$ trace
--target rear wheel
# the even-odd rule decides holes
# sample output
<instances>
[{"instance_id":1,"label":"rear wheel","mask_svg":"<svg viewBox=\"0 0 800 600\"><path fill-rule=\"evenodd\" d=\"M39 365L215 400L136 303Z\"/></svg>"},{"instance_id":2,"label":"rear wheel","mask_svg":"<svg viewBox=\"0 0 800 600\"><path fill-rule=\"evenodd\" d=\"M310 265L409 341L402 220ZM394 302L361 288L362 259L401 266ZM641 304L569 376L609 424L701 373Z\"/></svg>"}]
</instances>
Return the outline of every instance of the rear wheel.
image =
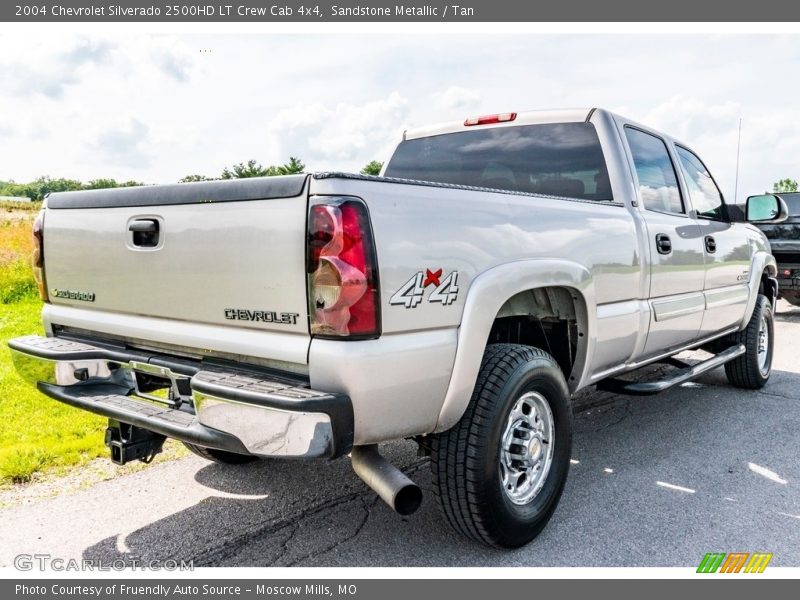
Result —
<instances>
[{"instance_id":1,"label":"rear wheel","mask_svg":"<svg viewBox=\"0 0 800 600\"><path fill-rule=\"evenodd\" d=\"M572 417L570 398L564 376L552 356L539 349L513 344L496 344L487 347L473 396L464 415L452 429L433 436L431 462L435 494L446 519L460 533L477 541L497 547L514 548L530 542L545 526L555 510L567 477L571 449Z\"/></svg>"},{"instance_id":2,"label":"rear wheel","mask_svg":"<svg viewBox=\"0 0 800 600\"><path fill-rule=\"evenodd\" d=\"M219 463L226 464L246 464L258 460L258 457L251 455L235 453L216 449L208 448L184 442L183 443L191 452L208 460Z\"/></svg>"},{"instance_id":3,"label":"rear wheel","mask_svg":"<svg viewBox=\"0 0 800 600\"><path fill-rule=\"evenodd\" d=\"M751 318L746 329L733 335L732 340L736 343L745 344L746 353L725 365L726 376L731 384L737 387L747 389L761 389L767 382L771 372L774 344L774 331L773 308L768 298L764 295L759 295Z\"/></svg>"}]
</instances>

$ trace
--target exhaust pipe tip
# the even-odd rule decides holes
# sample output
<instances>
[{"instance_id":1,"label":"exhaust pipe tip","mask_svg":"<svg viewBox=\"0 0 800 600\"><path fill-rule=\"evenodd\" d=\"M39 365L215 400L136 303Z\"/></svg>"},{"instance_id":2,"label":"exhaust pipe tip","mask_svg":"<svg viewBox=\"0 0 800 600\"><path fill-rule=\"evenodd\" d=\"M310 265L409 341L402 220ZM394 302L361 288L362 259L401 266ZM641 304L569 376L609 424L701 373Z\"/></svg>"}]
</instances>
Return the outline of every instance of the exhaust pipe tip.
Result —
<instances>
[{"instance_id":1,"label":"exhaust pipe tip","mask_svg":"<svg viewBox=\"0 0 800 600\"><path fill-rule=\"evenodd\" d=\"M417 511L422 502L422 490L401 471L384 458L379 452L375 444L364 446L354 446L351 452L351 463L356 474L371 488L377 493L380 498L396 512L403 516L408 516Z\"/></svg>"},{"instance_id":2,"label":"exhaust pipe tip","mask_svg":"<svg viewBox=\"0 0 800 600\"><path fill-rule=\"evenodd\" d=\"M411 515L417 511L421 505L423 496L420 488L413 482L399 490L395 496L393 509L399 514L403 516Z\"/></svg>"}]
</instances>

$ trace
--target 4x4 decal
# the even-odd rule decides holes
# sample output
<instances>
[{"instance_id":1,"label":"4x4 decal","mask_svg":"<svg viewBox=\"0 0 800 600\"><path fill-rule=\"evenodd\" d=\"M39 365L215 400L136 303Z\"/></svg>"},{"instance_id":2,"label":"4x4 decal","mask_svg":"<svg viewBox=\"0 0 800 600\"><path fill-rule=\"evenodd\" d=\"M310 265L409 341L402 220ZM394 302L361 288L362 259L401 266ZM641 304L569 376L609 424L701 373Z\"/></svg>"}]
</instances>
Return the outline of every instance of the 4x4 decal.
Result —
<instances>
[{"instance_id":1,"label":"4x4 decal","mask_svg":"<svg viewBox=\"0 0 800 600\"><path fill-rule=\"evenodd\" d=\"M426 288L430 286L435 286L428 298L428 302L436 302L446 306L456 301L459 289L457 285L458 271L453 271L442 279L443 269L439 268L434 271L428 269L416 273L390 298L389 305L403 305L406 309L415 308L423 301Z\"/></svg>"}]
</instances>

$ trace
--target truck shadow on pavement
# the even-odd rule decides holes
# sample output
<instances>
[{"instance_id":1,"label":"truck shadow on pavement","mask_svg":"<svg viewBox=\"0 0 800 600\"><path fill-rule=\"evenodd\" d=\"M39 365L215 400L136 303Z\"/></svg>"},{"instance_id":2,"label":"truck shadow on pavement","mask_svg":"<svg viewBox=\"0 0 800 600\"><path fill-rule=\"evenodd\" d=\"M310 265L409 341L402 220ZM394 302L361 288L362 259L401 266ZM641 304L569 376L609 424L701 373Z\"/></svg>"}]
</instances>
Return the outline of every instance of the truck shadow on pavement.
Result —
<instances>
[{"instance_id":1,"label":"truck shadow on pavement","mask_svg":"<svg viewBox=\"0 0 800 600\"><path fill-rule=\"evenodd\" d=\"M347 458L328 462L268 460L241 466L206 464L195 473L195 480L212 491L212 495L191 508L179 512L132 533L125 538L123 552L116 535L85 549L84 558L108 561L136 558L143 560L192 560L195 566L287 566L309 563L356 538L370 519L377 518L384 523L402 526L419 516L404 518L389 510L354 474ZM427 459L416 458L415 445L405 442L388 445L383 453L423 486L429 480ZM429 486L425 509L433 509ZM453 535L440 523L440 534Z\"/></svg>"},{"instance_id":2,"label":"truck shadow on pavement","mask_svg":"<svg viewBox=\"0 0 800 600\"><path fill-rule=\"evenodd\" d=\"M425 497L421 510L408 518L395 514L358 480L346 459L327 462L263 461L241 467L199 463L193 481L209 489L208 498L124 536L111 536L85 549L84 558L105 560L192 560L195 566L592 566L693 566L709 551L774 551L773 565L800 565L800 465L796 450L800 428L799 373L775 371L768 387L755 393L729 387L721 370L659 396L641 399L586 392L577 396L573 463L562 501L548 527L530 546L510 552L486 548L453 534L440 515L433 493L427 459L417 457L412 442L386 444L383 453L422 486Z\"/></svg>"},{"instance_id":3,"label":"truck shadow on pavement","mask_svg":"<svg viewBox=\"0 0 800 600\"><path fill-rule=\"evenodd\" d=\"M800 323L800 307L796 307L785 302L780 302L774 316L777 322Z\"/></svg>"}]
</instances>

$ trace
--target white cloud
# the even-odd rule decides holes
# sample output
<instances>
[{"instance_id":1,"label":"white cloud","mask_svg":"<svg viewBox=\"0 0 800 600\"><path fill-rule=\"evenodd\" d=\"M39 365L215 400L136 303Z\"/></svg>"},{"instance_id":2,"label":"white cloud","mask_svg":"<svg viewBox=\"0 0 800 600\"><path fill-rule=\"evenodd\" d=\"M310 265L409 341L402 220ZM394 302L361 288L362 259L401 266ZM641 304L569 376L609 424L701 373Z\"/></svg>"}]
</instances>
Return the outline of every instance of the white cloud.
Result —
<instances>
[{"instance_id":1,"label":"white cloud","mask_svg":"<svg viewBox=\"0 0 800 600\"><path fill-rule=\"evenodd\" d=\"M458 86L450 86L443 91L435 93L434 97L438 105L443 109L474 108L481 100L481 95L479 91Z\"/></svg>"},{"instance_id":2,"label":"white cloud","mask_svg":"<svg viewBox=\"0 0 800 600\"><path fill-rule=\"evenodd\" d=\"M682 141L699 153L729 200L733 198L736 182L737 147L739 143L739 120L742 119L738 195L740 202L747 196L770 189L771 183L780 178L779 173L783 172L794 178L800 178L800 126L797 122L798 112L795 108L777 107L765 111L733 101L710 103L700 98L684 95L676 95L653 107L637 119ZM770 177L758 177L771 172Z\"/></svg>"},{"instance_id":3,"label":"white cloud","mask_svg":"<svg viewBox=\"0 0 800 600\"><path fill-rule=\"evenodd\" d=\"M21 34L0 34L0 130L0 180L28 180L43 174L87 179L109 177L156 182L174 181L189 173L219 174L224 166L253 158L266 165L284 162L290 154L302 158L310 169L356 170L372 159L385 160L404 129L448 120L459 121L472 114L571 106L607 106L681 139L700 153L730 198L734 187L738 118L743 117L739 195L763 191L779 178L800 176L800 81L789 76L800 62L799 36L724 36L486 35L412 36L392 35L379 36L297 35L150 35L78 36L54 32L33 41Z\"/></svg>"},{"instance_id":4,"label":"white cloud","mask_svg":"<svg viewBox=\"0 0 800 600\"><path fill-rule=\"evenodd\" d=\"M682 140L699 132L718 134L737 131L738 120L742 113L742 106L738 103L730 100L722 103L708 103L697 97L684 95L675 95L664 102L654 107L647 112L643 119L648 125L668 132L671 136Z\"/></svg>"},{"instance_id":5,"label":"white cloud","mask_svg":"<svg viewBox=\"0 0 800 600\"><path fill-rule=\"evenodd\" d=\"M337 164L355 164L357 159L365 164L381 153L388 139L395 143L399 140L402 124L406 119L408 101L398 91L393 91L384 98L360 104L339 102L335 104L316 103L308 105L301 105L281 110L269 124L268 129L279 140L278 146L283 155L299 155L309 164L325 165L335 169Z\"/></svg>"},{"instance_id":6,"label":"white cloud","mask_svg":"<svg viewBox=\"0 0 800 600\"><path fill-rule=\"evenodd\" d=\"M118 129L111 129L101 132L96 140L88 145L108 164L116 166L145 167L151 165L151 156L148 150L149 127L134 117L125 127Z\"/></svg>"},{"instance_id":7,"label":"white cloud","mask_svg":"<svg viewBox=\"0 0 800 600\"><path fill-rule=\"evenodd\" d=\"M38 40L34 43L25 43L25 60L13 60L13 54L4 52L0 61L0 86L9 94L26 97L40 94L54 100L61 99L67 86L79 82L85 68L107 62L114 48L113 44L104 40L76 39L66 43L58 52L49 52L46 44L40 44Z\"/></svg>"},{"instance_id":8,"label":"white cloud","mask_svg":"<svg viewBox=\"0 0 800 600\"><path fill-rule=\"evenodd\" d=\"M163 153L164 147L156 147L148 142L164 140L177 128L163 117L179 110L171 96L178 86L190 86L196 70L194 57L184 42L177 38L144 36L75 36L66 34L43 37L33 43L18 36L0 35L2 46L21 49L0 55L0 120L9 119L9 127L0 122L0 135L7 142L0 147L0 170L5 177L23 181L45 174L89 179L112 176L121 179L135 178L151 181L160 176L150 168L158 161L169 164ZM153 135L154 123L158 123L158 135Z\"/></svg>"}]
</instances>

